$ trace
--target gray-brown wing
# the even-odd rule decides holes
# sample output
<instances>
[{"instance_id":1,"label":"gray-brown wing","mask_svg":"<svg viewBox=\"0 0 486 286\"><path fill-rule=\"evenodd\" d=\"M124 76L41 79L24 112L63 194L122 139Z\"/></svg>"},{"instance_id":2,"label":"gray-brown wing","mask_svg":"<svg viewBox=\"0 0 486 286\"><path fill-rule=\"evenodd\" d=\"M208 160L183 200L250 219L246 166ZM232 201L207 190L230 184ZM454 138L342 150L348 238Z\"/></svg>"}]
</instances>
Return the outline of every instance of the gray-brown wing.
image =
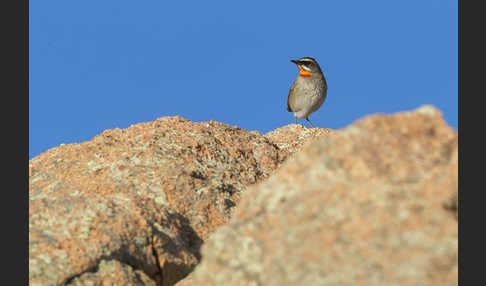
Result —
<instances>
[{"instance_id":1,"label":"gray-brown wing","mask_svg":"<svg viewBox=\"0 0 486 286\"><path fill-rule=\"evenodd\" d=\"M287 110L288 112L292 112L292 110L290 102L290 96L293 92L294 88L295 85L293 84L290 89L289 92L287 102Z\"/></svg>"}]
</instances>

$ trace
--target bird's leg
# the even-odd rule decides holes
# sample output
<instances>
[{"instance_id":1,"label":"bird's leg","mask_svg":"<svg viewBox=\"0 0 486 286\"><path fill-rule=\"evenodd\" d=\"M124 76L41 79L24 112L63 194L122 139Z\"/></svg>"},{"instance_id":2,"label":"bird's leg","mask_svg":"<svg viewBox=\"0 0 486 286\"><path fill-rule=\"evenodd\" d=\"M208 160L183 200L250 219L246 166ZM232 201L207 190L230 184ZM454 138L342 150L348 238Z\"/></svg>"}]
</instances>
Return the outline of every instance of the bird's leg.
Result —
<instances>
[{"instance_id":1,"label":"bird's leg","mask_svg":"<svg viewBox=\"0 0 486 286\"><path fill-rule=\"evenodd\" d=\"M295 124L298 124L297 119L297 117L294 117L295 121ZM303 123L299 124L303 127L301 128L306 128L304 124Z\"/></svg>"},{"instance_id":2,"label":"bird's leg","mask_svg":"<svg viewBox=\"0 0 486 286\"><path fill-rule=\"evenodd\" d=\"M306 122L307 120L312 127L313 129L314 127L313 125L307 116L306 118Z\"/></svg>"},{"instance_id":3,"label":"bird's leg","mask_svg":"<svg viewBox=\"0 0 486 286\"><path fill-rule=\"evenodd\" d=\"M297 118L294 114L294 118L295 124L298 124L297 119ZM306 128L304 124L302 124L300 125L304 128Z\"/></svg>"}]
</instances>

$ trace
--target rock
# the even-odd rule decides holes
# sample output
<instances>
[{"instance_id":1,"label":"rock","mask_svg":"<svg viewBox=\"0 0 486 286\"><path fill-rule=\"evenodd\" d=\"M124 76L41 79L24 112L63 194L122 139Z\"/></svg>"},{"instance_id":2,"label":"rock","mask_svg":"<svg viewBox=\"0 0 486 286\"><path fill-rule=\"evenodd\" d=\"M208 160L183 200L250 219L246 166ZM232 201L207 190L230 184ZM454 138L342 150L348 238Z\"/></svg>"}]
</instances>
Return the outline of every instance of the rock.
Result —
<instances>
[{"instance_id":1,"label":"rock","mask_svg":"<svg viewBox=\"0 0 486 286\"><path fill-rule=\"evenodd\" d=\"M290 158L268 179L247 189L239 202L231 220L211 234L202 248L202 261L188 278L181 281L176 285L430 285L457 285L458 272L457 191L458 172L457 133L443 121L441 113L433 107L425 106L411 112L404 112L392 115L377 114L363 119L342 130L333 131L312 144L308 144L299 152ZM283 134L290 134L289 143L304 132L293 132L295 126L286 126L277 142L286 145ZM267 138L275 138L275 134L267 134Z\"/></svg>"},{"instance_id":2,"label":"rock","mask_svg":"<svg viewBox=\"0 0 486 286\"><path fill-rule=\"evenodd\" d=\"M276 145L279 149L280 156L284 161L289 156L293 154L302 149L305 144L313 144L313 141L317 140L323 136L329 136L334 130L327 128L306 128L299 124L291 124L277 129L273 131L269 132L264 136L272 143Z\"/></svg>"},{"instance_id":3,"label":"rock","mask_svg":"<svg viewBox=\"0 0 486 286\"><path fill-rule=\"evenodd\" d=\"M124 265L116 260L104 261L106 260L101 260L92 272L87 272L78 277L74 277L70 282L69 280L67 284L75 286L93 285L126 285L149 286L156 286L157 284L142 271L134 269L128 265Z\"/></svg>"},{"instance_id":4,"label":"rock","mask_svg":"<svg viewBox=\"0 0 486 286\"><path fill-rule=\"evenodd\" d=\"M29 164L29 285L110 285L116 283L120 285L173 285L192 271L200 259L199 248L208 235L217 227L226 223L230 217L244 189L266 178L283 161L279 157L278 148L262 135L213 121L197 123L176 116L161 118L152 122L137 124L125 129L106 130L88 142L58 146L32 159Z\"/></svg>"},{"instance_id":5,"label":"rock","mask_svg":"<svg viewBox=\"0 0 486 286\"><path fill-rule=\"evenodd\" d=\"M29 162L29 285L239 285L403 285L457 285L457 133L447 126L436 108L425 106L417 110L389 116L380 114L368 117L342 130L309 129L293 124L275 130L264 135L213 121L194 123L179 117L167 117L122 129L107 130L90 141L78 144L63 144L36 157ZM192 272L201 259L200 248L206 240L201 265ZM277 173L264 182L278 168Z\"/></svg>"}]
</instances>

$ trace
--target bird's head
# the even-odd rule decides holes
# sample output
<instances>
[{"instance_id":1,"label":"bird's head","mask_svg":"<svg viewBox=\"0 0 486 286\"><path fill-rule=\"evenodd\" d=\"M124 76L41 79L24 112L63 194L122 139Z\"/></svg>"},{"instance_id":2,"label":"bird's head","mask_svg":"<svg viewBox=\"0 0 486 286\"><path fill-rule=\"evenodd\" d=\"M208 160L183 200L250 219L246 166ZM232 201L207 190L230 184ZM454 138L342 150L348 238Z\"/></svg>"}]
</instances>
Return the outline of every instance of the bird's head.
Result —
<instances>
[{"instance_id":1,"label":"bird's head","mask_svg":"<svg viewBox=\"0 0 486 286\"><path fill-rule=\"evenodd\" d=\"M295 63L299 69L300 72L300 76L306 77L310 77L314 74L322 74L322 72L319 65L315 59L310 57L304 57L297 60L291 60L291 62Z\"/></svg>"}]
</instances>

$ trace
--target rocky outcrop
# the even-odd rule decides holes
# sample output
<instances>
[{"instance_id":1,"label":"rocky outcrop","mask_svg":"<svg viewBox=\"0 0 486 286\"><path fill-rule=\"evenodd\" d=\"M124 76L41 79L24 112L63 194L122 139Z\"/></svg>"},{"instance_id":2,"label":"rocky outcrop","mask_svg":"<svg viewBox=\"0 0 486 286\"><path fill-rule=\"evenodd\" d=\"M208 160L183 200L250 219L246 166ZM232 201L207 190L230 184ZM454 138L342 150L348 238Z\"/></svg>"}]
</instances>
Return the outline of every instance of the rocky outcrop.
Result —
<instances>
[{"instance_id":1,"label":"rocky outcrop","mask_svg":"<svg viewBox=\"0 0 486 286\"><path fill-rule=\"evenodd\" d=\"M122 271L125 275L116 275L120 285L126 285L124 281L140 281L127 283L137 285L148 279L159 285L172 285L190 272L199 261L199 248L209 233L219 226L227 222L245 187L268 177L280 162L278 148L257 132L251 132L216 122L194 123L179 117L165 117L152 122L134 125L126 129L107 130L90 141L78 144L61 145L33 158L29 165L29 271L30 285L60 285L94 283L105 280L107 271Z\"/></svg>"},{"instance_id":2,"label":"rocky outcrop","mask_svg":"<svg viewBox=\"0 0 486 286\"><path fill-rule=\"evenodd\" d=\"M108 130L87 142L57 146L29 161L29 285L357 285L457 285L457 133L447 126L436 109L426 106L415 111L389 115L372 115L342 130L307 129L293 123L264 135L215 122L195 123L179 117L167 117L122 129Z\"/></svg>"},{"instance_id":3,"label":"rocky outcrop","mask_svg":"<svg viewBox=\"0 0 486 286\"><path fill-rule=\"evenodd\" d=\"M284 163L278 171L267 180L246 190L231 221L214 232L202 248L202 262L190 276L176 285L457 285L457 171L457 133L445 124L439 111L429 106L425 106L415 111L389 115L374 115L361 120L318 141L310 144Z\"/></svg>"},{"instance_id":4,"label":"rocky outcrop","mask_svg":"<svg viewBox=\"0 0 486 286\"><path fill-rule=\"evenodd\" d=\"M277 146L279 151L280 158L286 160L290 156L294 154L298 151L302 149L305 144L311 144L316 141L324 138L330 135L334 130L327 128L306 128L300 124L291 124L289 125L274 130L264 135L269 141Z\"/></svg>"}]
</instances>

